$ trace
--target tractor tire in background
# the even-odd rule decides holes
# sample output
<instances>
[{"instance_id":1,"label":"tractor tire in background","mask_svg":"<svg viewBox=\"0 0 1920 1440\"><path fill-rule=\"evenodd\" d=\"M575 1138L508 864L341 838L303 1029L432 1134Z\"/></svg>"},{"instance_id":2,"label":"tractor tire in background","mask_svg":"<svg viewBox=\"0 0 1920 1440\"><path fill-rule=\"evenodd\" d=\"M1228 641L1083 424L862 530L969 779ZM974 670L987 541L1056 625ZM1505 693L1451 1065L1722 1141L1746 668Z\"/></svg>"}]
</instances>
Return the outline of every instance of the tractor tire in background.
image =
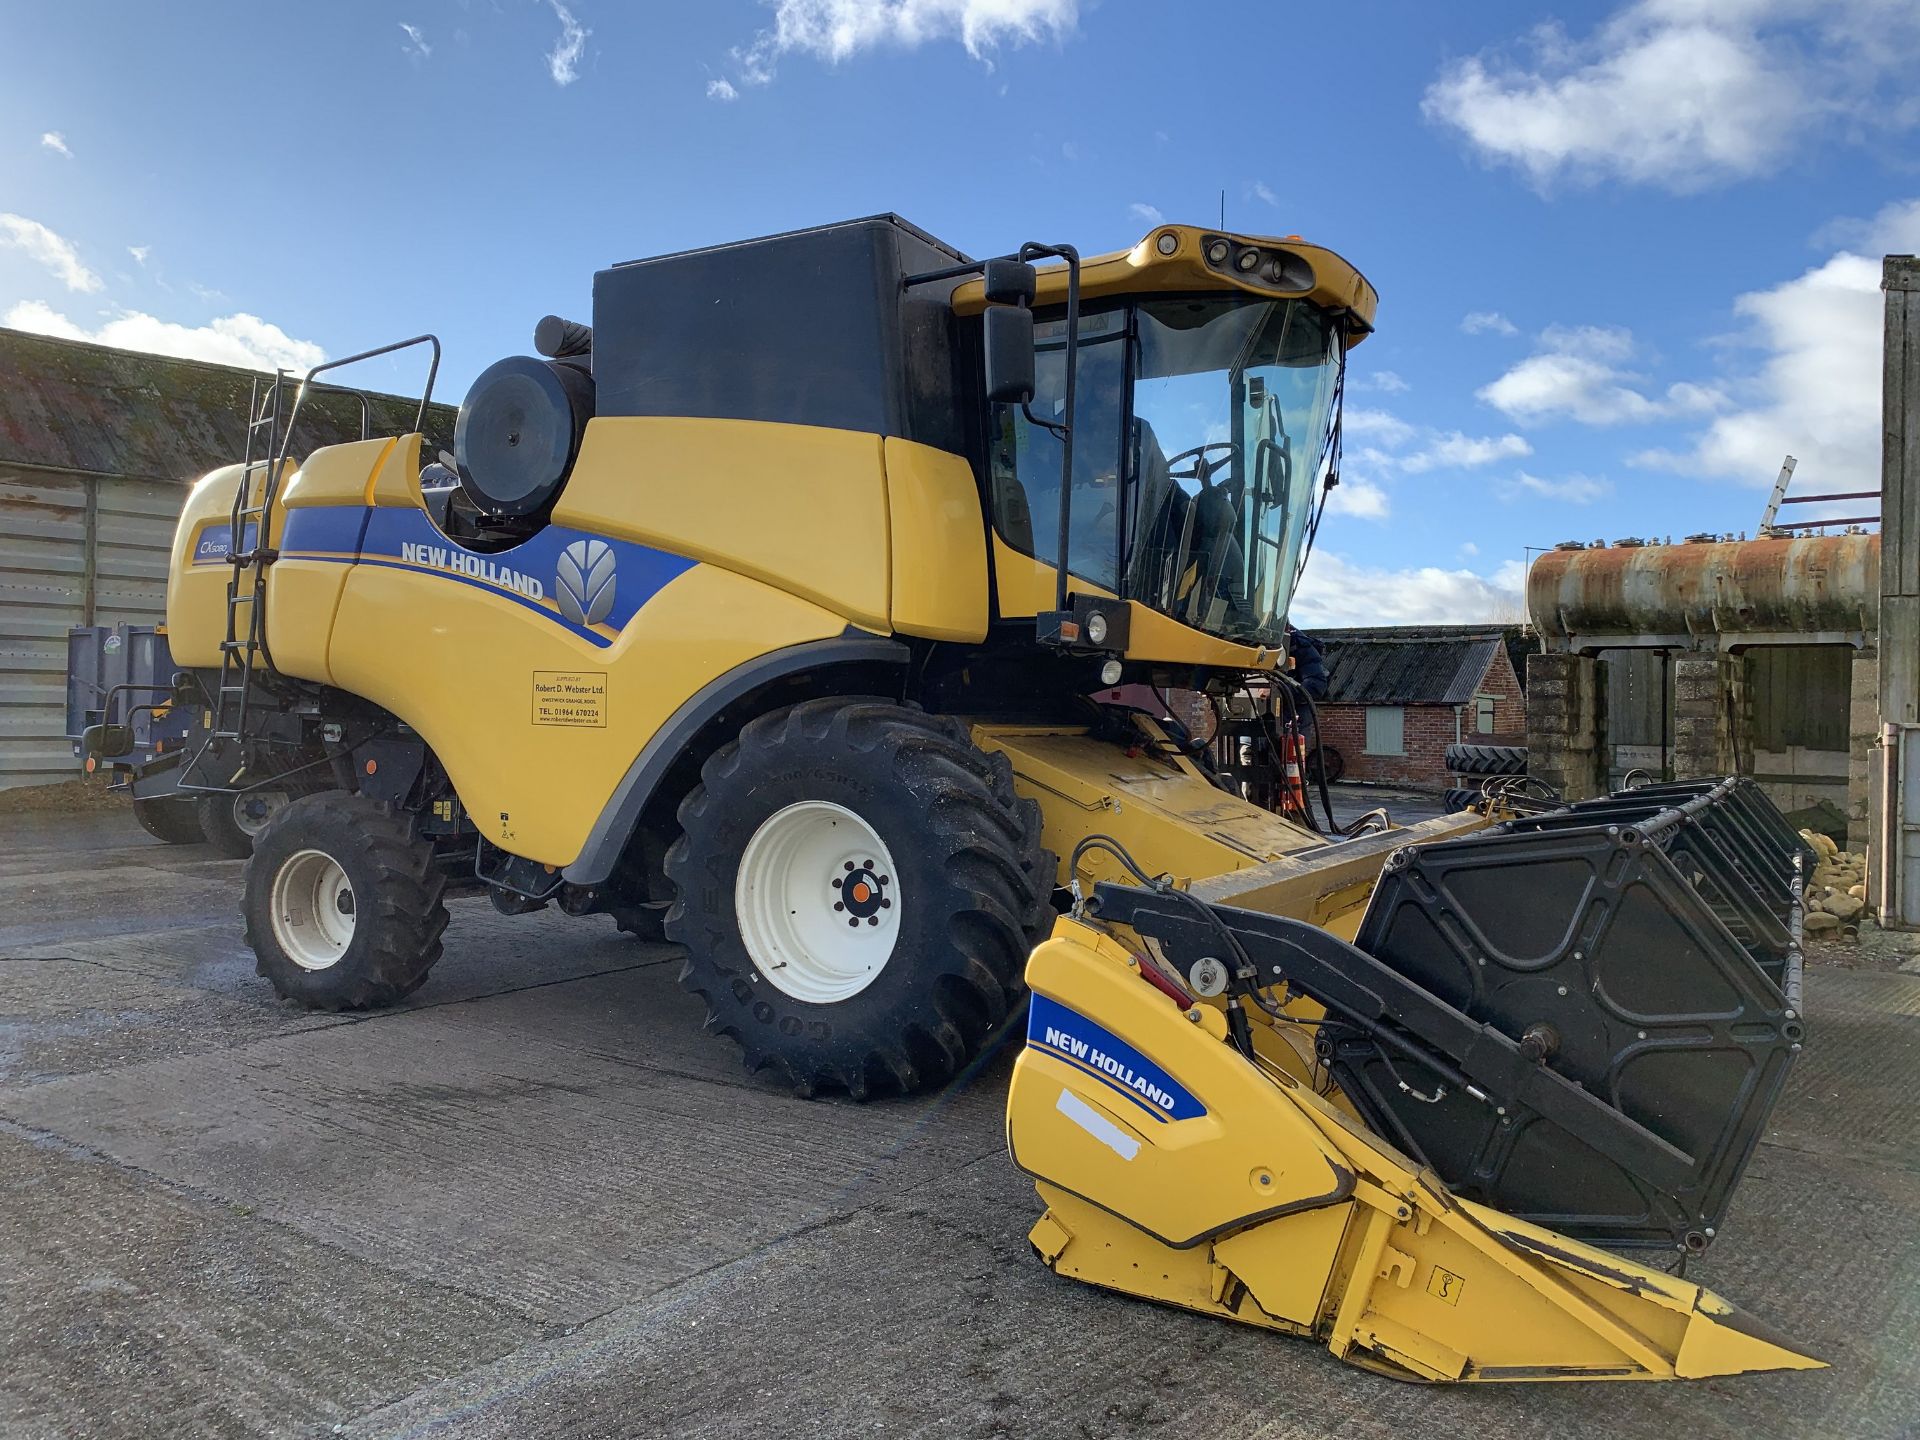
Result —
<instances>
[{"instance_id":1,"label":"tractor tire in background","mask_svg":"<svg viewBox=\"0 0 1920 1440\"><path fill-rule=\"evenodd\" d=\"M228 858L244 859L251 855L256 839L274 813L288 803L289 796L283 791L211 792L201 796L196 803L198 823L208 843Z\"/></svg>"},{"instance_id":2,"label":"tractor tire in background","mask_svg":"<svg viewBox=\"0 0 1920 1440\"><path fill-rule=\"evenodd\" d=\"M1465 810L1483 794L1478 788L1451 787L1445 790L1442 800L1443 813L1450 814L1457 813Z\"/></svg>"},{"instance_id":3,"label":"tractor tire in background","mask_svg":"<svg viewBox=\"0 0 1920 1440\"><path fill-rule=\"evenodd\" d=\"M440 955L448 915L443 898L446 878L434 864L431 846L412 837L410 821L370 799L338 790L297 797L271 815L257 838L245 871L243 905L247 941L257 957L257 969L282 997L308 1008L331 1011L368 1008L394 1003L419 987Z\"/></svg>"},{"instance_id":4,"label":"tractor tire in background","mask_svg":"<svg viewBox=\"0 0 1920 1440\"><path fill-rule=\"evenodd\" d=\"M1445 766L1452 774L1464 776L1488 776L1521 775L1526 773L1528 756L1527 747L1462 743L1449 745L1445 752Z\"/></svg>"},{"instance_id":5,"label":"tractor tire in background","mask_svg":"<svg viewBox=\"0 0 1920 1440\"><path fill-rule=\"evenodd\" d=\"M206 837L202 830L193 800L169 796L148 798L135 796L132 801L135 818L144 830L158 840L173 845L204 843Z\"/></svg>"},{"instance_id":6,"label":"tractor tire in background","mask_svg":"<svg viewBox=\"0 0 1920 1440\"><path fill-rule=\"evenodd\" d=\"M1338 783L1344 777L1345 765L1344 754L1334 746L1322 745L1317 749L1309 747L1306 752L1305 779L1312 784L1318 784L1321 777L1321 756L1324 755L1326 784Z\"/></svg>"},{"instance_id":7,"label":"tractor tire in background","mask_svg":"<svg viewBox=\"0 0 1920 1440\"><path fill-rule=\"evenodd\" d=\"M1016 1006L1029 950L1051 930L1055 858L1042 847L1039 807L1014 793L1010 761L973 747L963 724L882 699L854 697L807 702L760 717L711 757L677 813L682 829L664 863L677 896L666 918L666 936L688 948L680 979L708 1008L707 1028L739 1043L748 1069L780 1071L801 1095L842 1088L856 1099L917 1090L949 1080L983 1049Z\"/></svg>"}]
</instances>

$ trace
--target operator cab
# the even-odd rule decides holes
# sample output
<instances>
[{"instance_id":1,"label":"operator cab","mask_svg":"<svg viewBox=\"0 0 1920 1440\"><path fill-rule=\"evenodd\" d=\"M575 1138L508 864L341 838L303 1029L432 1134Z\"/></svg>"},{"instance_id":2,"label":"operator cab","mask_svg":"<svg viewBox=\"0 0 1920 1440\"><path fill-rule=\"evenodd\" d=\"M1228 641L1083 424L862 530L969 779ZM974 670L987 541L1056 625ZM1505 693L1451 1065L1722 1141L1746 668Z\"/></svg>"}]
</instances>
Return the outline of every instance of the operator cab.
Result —
<instances>
[{"instance_id":1,"label":"operator cab","mask_svg":"<svg viewBox=\"0 0 1920 1440\"><path fill-rule=\"evenodd\" d=\"M1331 461L1344 347L1337 317L1309 302L1230 294L1201 294L1112 302L1090 308L1079 318L1068 562L1070 574L1114 595L1138 600L1195 629L1246 645L1279 646L1318 485ZM1061 317L1036 324L1036 380L1030 405L1000 407L994 420L989 458L996 528L1009 547L1055 565L1063 444L1053 428L1065 411L1066 325Z\"/></svg>"}]
</instances>

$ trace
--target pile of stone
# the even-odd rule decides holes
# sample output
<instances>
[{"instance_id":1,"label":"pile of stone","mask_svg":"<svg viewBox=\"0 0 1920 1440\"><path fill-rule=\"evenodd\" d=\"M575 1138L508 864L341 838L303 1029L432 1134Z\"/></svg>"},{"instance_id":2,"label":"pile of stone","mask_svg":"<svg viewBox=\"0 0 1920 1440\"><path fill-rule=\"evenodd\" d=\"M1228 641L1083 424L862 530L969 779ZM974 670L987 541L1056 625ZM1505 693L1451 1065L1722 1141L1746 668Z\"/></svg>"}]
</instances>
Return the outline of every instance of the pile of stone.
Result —
<instances>
[{"instance_id":1,"label":"pile of stone","mask_svg":"<svg viewBox=\"0 0 1920 1440\"><path fill-rule=\"evenodd\" d=\"M1842 850L1829 836L1803 829L1800 835L1816 853L1815 869L1806 886L1804 931L1808 934L1839 938L1837 932L1853 935L1865 908L1864 855Z\"/></svg>"}]
</instances>

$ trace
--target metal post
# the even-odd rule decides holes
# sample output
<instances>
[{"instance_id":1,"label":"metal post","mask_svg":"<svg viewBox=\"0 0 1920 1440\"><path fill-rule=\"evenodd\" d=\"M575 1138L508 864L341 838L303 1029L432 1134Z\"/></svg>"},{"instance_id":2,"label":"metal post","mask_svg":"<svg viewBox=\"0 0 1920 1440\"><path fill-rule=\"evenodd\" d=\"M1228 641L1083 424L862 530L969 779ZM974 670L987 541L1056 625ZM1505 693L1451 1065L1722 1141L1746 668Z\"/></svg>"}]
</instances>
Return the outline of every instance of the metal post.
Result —
<instances>
[{"instance_id":1,"label":"metal post","mask_svg":"<svg viewBox=\"0 0 1920 1440\"><path fill-rule=\"evenodd\" d=\"M1883 388L1880 717L1898 723L1920 723L1920 402L1920 268L1920 259L1910 256L1887 256L1884 263L1885 318Z\"/></svg>"},{"instance_id":2,"label":"metal post","mask_svg":"<svg viewBox=\"0 0 1920 1440\"><path fill-rule=\"evenodd\" d=\"M1758 536L1764 537L1773 526L1780 506L1785 496L1797 463L1795 457L1789 454L1785 458L1757 532Z\"/></svg>"},{"instance_id":3,"label":"metal post","mask_svg":"<svg viewBox=\"0 0 1920 1440\"><path fill-rule=\"evenodd\" d=\"M1884 317L1881 572L1880 580L1878 717L1882 725L1883 764L1877 820L1870 844L1875 851L1874 871L1885 880L1875 893L1883 925L1911 926L1915 898L1908 869L1920 858L1920 846L1910 828L1912 807L1908 795L1914 725L1920 721L1920 260L1913 256L1886 256L1883 263Z\"/></svg>"}]
</instances>

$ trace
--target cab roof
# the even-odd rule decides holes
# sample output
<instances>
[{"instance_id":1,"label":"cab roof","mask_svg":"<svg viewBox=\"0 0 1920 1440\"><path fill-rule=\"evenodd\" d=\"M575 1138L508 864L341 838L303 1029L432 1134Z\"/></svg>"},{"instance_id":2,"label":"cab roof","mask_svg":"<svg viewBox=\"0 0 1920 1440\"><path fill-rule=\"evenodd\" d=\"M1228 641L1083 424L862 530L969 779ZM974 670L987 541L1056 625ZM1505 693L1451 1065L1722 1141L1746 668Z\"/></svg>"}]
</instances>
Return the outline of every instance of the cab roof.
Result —
<instances>
[{"instance_id":1,"label":"cab roof","mask_svg":"<svg viewBox=\"0 0 1920 1440\"><path fill-rule=\"evenodd\" d=\"M1305 242L1299 236L1263 237L1193 226L1160 225L1131 248L1081 260L1081 302L1121 295L1240 291L1271 298L1303 299L1350 317L1349 346L1371 332L1379 298L1373 286L1356 268L1332 250ZM1038 270L1035 308L1065 303L1067 275L1065 264L1050 264ZM962 283L953 292L952 305L959 314L976 315L986 308L983 279L975 278Z\"/></svg>"}]
</instances>

